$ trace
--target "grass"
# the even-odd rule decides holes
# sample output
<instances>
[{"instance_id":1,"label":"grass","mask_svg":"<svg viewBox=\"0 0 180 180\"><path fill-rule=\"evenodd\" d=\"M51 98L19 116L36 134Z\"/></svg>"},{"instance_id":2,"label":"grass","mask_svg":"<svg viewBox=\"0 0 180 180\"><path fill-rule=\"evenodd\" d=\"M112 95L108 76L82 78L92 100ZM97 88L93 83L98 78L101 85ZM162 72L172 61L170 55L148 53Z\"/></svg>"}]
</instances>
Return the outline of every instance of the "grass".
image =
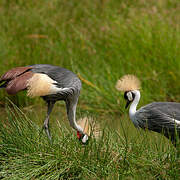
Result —
<instances>
[{"instance_id":1,"label":"grass","mask_svg":"<svg viewBox=\"0 0 180 180\"><path fill-rule=\"evenodd\" d=\"M1 62L0 67L2 73L15 66L22 66L30 64L43 63L50 63L68 68L79 74L85 79L91 82L94 86L84 83L81 95L83 103L87 105L87 110L97 110L105 112L110 111L117 111L119 105L116 100L119 95L114 86L118 78L123 75L128 73L135 74L140 78L143 84L143 92L142 101L144 104L154 100L162 101L167 100L176 101L180 99L179 94L179 87L178 80L180 76L179 70L180 66L180 60L179 49L180 45L179 8L179 2L166 0L156 2L152 0L146 3L139 0L133 3L130 0L125 2L116 0L110 1L106 0L100 1L90 1L86 0L82 2L76 1L59 1L55 0L49 1L31 1L34 3L18 1L14 2L2 0L0 3L1 10L0 15L0 26L1 30L0 35L0 58ZM16 103L28 105L31 101L22 94L15 99ZM3 99L5 94L1 93L0 98Z\"/></svg>"},{"instance_id":2,"label":"grass","mask_svg":"<svg viewBox=\"0 0 180 180\"><path fill-rule=\"evenodd\" d=\"M43 100L27 98L24 91L15 96L7 96L10 100L18 106L27 116L15 107L12 114L12 109L5 105L7 95L4 91L0 91L0 102L2 106L0 114L1 125L0 130L1 143L0 156L0 175L6 179L60 179L74 178L85 179L113 179L111 177L129 179L177 179L179 172L179 160L176 151L167 140L160 135L149 132L137 131L132 124L124 111L124 104L123 95L116 91L115 86L117 79L123 75L128 73L137 75L142 82L141 99L139 106L155 101L180 101L179 88L180 70L180 5L178 0L152 0L146 1L138 0L134 1L128 0L124 1L116 0L85 0L81 1L75 0L53 0L49 1L43 0L29 2L18 0L14 1L0 0L0 69L2 74L12 67L40 63L47 63L61 66L69 69L78 74L82 80L83 86L78 106L78 118L87 115L94 117L105 126L104 135L100 141L91 140L87 146L81 146L74 136L74 132L69 127L64 109L64 104L58 103L55 108L50 122L54 141L53 145L49 144L44 133L40 133L43 119L46 111L43 107ZM58 124L57 118L65 120Z\"/></svg>"},{"instance_id":3,"label":"grass","mask_svg":"<svg viewBox=\"0 0 180 180\"><path fill-rule=\"evenodd\" d=\"M131 178L136 179L142 178L153 179L177 179L179 175L179 164L180 162L176 151L172 145L165 143L167 139L159 139L154 137L154 140L144 132L135 132L135 136L130 136L125 132L125 128L123 124L120 125L121 131L113 131L105 128L102 136L98 141L92 137L87 145L81 145L69 128L67 128L65 124L56 122L57 129L52 129L53 139L54 139L53 144L49 143L48 139L40 127L31 120L21 111L14 105L10 104L14 107L7 106L7 111L8 119L0 124L0 147L1 145L0 154L0 170L0 177L4 179L86 179L101 179L105 178L110 179L124 178L127 179Z\"/></svg>"}]
</instances>

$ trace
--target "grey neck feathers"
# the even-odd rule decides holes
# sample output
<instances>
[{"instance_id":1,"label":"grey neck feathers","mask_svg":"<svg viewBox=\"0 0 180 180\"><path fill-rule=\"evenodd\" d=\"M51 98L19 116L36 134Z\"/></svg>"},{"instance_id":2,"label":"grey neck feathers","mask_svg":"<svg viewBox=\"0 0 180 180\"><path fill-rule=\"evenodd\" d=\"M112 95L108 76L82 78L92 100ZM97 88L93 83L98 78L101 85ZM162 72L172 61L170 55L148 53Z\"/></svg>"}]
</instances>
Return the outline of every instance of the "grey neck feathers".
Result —
<instances>
[{"instance_id":1,"label":"grey neck feathers","mask_svg":"<svg viewBox=\"0 0 180 180\"><path fill-rule=\"evenodd\" d=\"M79 99L77 99L70 101L66 101L67 113L68 119L70 123L70 126L76 130L83 134L83 130L76 122L76 108L78 100Z\"/></svg>"}]
</instances>

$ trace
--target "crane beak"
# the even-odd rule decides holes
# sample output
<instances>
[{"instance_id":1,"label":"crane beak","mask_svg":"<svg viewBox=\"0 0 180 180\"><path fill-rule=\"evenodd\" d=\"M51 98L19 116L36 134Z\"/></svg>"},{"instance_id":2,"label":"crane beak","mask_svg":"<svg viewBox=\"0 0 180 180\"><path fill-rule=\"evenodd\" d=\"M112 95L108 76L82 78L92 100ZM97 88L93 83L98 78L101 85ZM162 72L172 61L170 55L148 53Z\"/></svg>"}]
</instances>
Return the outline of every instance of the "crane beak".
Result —
<instances>
[{"instance_id":1,"label":"crane beak","mask_svg":"<svg viewBox=\"0 0 180 180\"><path fill-rule=\"evenodd\" d=\"M132 101L127 100L127 102L125 108L127 109L129 105L131 102Z\"/></svg>"}]
</instances>

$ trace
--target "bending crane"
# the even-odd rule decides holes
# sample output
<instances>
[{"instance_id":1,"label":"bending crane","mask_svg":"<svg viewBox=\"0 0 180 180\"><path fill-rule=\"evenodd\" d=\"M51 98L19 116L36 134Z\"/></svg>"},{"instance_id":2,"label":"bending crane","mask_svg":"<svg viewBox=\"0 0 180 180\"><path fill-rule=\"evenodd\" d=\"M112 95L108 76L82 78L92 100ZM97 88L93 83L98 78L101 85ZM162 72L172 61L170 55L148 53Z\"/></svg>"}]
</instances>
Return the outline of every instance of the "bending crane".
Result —
<instances>
[{"instance_id":1,"label":"bending crane","mask_svg":"<svg viewBox=\"0 0 180 180\"><path fill-rule=\"evenodd\" d=\"M27 90L27 96L34 97L39 96L43 98L47 103L48 108L47 109L47 114L44 123L44 128L46 132L49 139L51 140L51 137L49 129L49 117L52 110L56 101L63 100L66 104L67 114L70 124L70 126L76 130L79 138L81 138L84 144L88 139L88 135L83 132L83 128L76 123L76 109L80 92L81 86L81 82L79 78L72 72L64 68L47 64L35 64L37 65L32 65L24 67L17 67L10 70L1 76L0 81L0 88L4 88L8 94L13 95L23 90Z\"/></svg>"}]
</instances>

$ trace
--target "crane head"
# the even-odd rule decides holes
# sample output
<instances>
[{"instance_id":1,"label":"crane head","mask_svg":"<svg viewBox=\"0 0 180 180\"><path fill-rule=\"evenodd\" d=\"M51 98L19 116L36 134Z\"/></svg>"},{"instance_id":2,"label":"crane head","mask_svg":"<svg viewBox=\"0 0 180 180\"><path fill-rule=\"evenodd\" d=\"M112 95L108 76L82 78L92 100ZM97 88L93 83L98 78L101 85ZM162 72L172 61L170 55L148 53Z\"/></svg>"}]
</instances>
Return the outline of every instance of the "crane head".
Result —
<instances>
[{"instance_id":1,"label":"crane head","mask_svg":"<svg viewBox=\"0 0 180 180\"><path fill-rule=\"evenodd\" d=\"M82 130L81 132L77 131L77 136L79 140L80 141L84 144L85 144L87 143L90 136L90 132L91 130L89 122L89 119L86 117L82 118L80 118L77 122L79 126L80 126Z\"/></svg>"},{"instance_id":2,"label":"crane head","mask_svg":"<svg viewBox=\"0 0 180 180\"><path fill-rule=\"evenodd\" d=\"M77 136L80 141L84 144L88 144L86 143L89 142L90 138L96 138L94 139L99 140L102 136L102 129L100 128L100 124L96 122L94 118L92 117L84 117L77 120L78 125L80 125L83 130L83 132L81 132L77 131Z\"/></svg>"},{"instance_id":3,"label":"crane head","mask_svg":"<svg viewBox=\"0 0 180 180\"><path fill-rule=\"evenodd\" d=\"M124 98L127 102L125 108L128 108L129 104L134 100L135 96L135 94L131 91L126 91L124 94Z\"/></svg>"},{"instance_id":4,"label":"crane head","mask_svg":"<svg viewBox=\"0 0 180 180\"><path fill-rule=\"evenodd\" d=\"M136 76L130 74L126 74L128 75L125 75L118 80L115 87L116 87L117 90L120 91L124 92L124 97L126 101L127 99L127 103L125 108L127 108L132 101L134 100L135 96L135 95L134 91L138 90L139 91L141 87L141 84L139 80Z\"/></svg>"},{"instance_id":5,"label":"crane head","mask_svg":"<svg viewBox=\"0 0 180 180\"><path fill-rule=\"evenodd\" d=\"M77 136L79 140L80 141L84 144L86 144L88 140L88 135L80 133L81 132L77 131Z\"/></svg>"}]
</instances>

